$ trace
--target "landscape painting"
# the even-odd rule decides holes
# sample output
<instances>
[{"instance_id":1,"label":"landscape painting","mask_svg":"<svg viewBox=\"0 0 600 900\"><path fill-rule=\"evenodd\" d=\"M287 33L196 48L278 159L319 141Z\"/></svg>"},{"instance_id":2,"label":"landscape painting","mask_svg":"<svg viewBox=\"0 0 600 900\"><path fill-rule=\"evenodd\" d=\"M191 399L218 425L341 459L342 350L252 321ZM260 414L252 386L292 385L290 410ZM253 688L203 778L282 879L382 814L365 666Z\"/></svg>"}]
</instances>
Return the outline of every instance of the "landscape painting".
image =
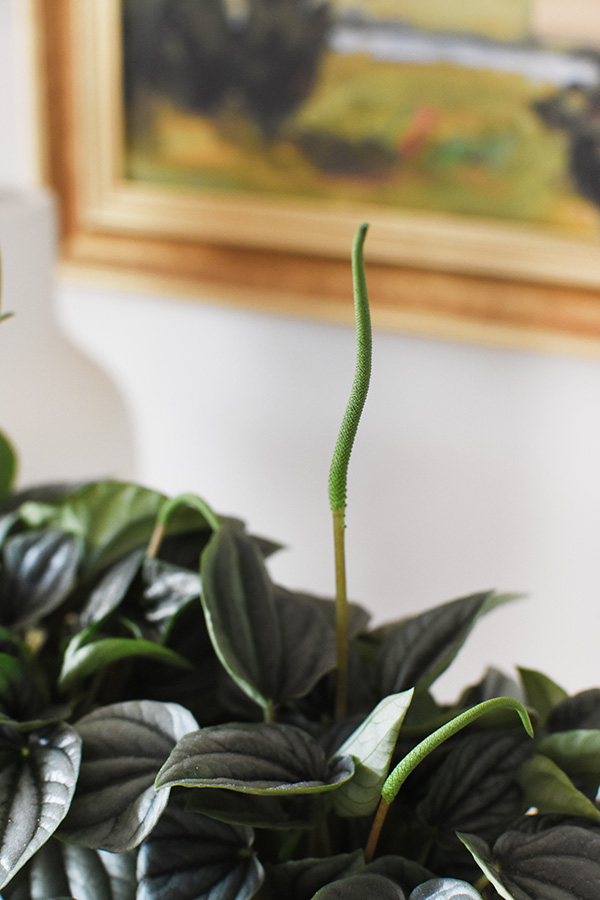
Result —
<instances>
[{"instance_id":1,"label":"landscape painting","mask_svg":"<svg viewBox=\"0 0 600 900\"><path fill-rule=\"evenodd\" d=\"M125 134L124 173L133 182L235 196L242 194L305 200L335 208L350 204L517 221L584 236L600 233L600 51L591 40L542 26L556 0L365 0L122 0L122 60Z\"/></svg>"}]
</instances>

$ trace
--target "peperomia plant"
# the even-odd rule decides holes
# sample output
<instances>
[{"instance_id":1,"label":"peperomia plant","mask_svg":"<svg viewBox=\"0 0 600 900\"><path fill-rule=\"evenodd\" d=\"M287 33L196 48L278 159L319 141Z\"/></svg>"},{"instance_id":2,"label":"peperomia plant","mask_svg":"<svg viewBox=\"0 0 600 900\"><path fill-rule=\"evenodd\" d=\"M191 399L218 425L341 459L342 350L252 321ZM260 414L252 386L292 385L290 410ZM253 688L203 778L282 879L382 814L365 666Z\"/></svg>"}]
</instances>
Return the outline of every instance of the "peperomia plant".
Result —
<instances>
[{"instance_id":1,"label":"peperomia plant","mask_svg":"<svg viewBox=\"0 0 600 900\"><path fill-rule=\"evenodd\" d=\"M138 485L104 481L77 486L44 486L5 496L0 512L0 899L7 900L429 900L597 900L600 896L600 689L570 696L543 674L522 668L517 680L492 670L450 705L437 702L430 688L455 657L479 617L511 598L487 590L372 629L366 609L347 601L343 538L347 467L369 380L371 339L363 261L364 225L358 232L352 253L358 338L355 381L331 469L330 502L334 516L336 600L287 590L271 581L267 563L277 544L249 533L239 520L218 515L200 498L188 495L173 499ZM1 475L7 493L13 475Z\"/></svg>"}]
</instances>

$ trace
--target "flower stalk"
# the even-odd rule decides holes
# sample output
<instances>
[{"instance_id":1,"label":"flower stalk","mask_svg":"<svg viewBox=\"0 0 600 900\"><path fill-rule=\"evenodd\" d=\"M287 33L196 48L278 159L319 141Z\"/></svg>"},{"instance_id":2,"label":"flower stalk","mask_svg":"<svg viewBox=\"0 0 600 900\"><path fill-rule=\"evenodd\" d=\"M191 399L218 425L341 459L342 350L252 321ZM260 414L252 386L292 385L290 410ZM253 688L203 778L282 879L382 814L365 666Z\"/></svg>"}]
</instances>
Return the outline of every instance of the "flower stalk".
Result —
<instances>
[{"instance_id":1,"label":"flower stalk","mask_svg":"<svg viewBox=\"0 0 600 900\"><path fill-rule=\"evenodd\" d=\"M329 474L329 498L333 519L336 590L337 666L336 714L339 719L345 715L347 703L348 661L348 606L346 580L345 547L345 516L347 489L347 476L350 457L369 387L372 357L372 333L364 264L363 248L368 226L364 224L359 227L354 240L352 252L352 267L357 346L354 381L335 447Z\"/></svg>"}]
</instances>

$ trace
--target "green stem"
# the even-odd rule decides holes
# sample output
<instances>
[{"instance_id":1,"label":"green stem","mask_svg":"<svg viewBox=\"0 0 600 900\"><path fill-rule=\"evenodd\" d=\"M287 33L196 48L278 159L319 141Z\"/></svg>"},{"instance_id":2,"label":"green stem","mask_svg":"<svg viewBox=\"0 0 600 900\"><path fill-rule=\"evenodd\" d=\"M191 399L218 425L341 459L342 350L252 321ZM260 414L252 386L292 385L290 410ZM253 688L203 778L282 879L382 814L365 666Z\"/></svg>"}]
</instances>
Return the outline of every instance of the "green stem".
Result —
<instances>
[{"instance_id":1,"label":"green stem","mask_svg":"<svg viewBox=\"0 0 600 900\"><path fill-rule=\"evenodd\" d=\"M379 835L388 810L406 779L419 763L449 738L486 713L501 709L513 709L517 712L528 735L533 738L533 730L529 716L524 706L514 698L500 697L485 701L460 714L449 722L443 725L422 741L403 758L388 777L383 785L380 804L367 844L368 854L367 859L371 859L375 851Z\"/></svg>"},{"instance_id":2,"label":"green stem","mask_svg":"<svg viewBox=\"0 0 600 900\"><path fill-rule=\"evenodd\" d=\"M205 501L193 494L183 494L166 501L159 510L155 527L151 536L146 553L147 557L156 557L165 534L168 520L170 516L179 506L186 505L197 510L203 517L211 529L215 532L220 526L220 521L218 517Z\"/></svg>"},{"instance_id":3,"label":"green stem","mask_svg":"<svg viewBox=\"0 0 600 900\"><path fill-rule=\"evenodd\" d=\"M338 720L344 718L347 708L348 658L348 606L346 584L345 549L345 524L344 510L333 510L336 592L336 632L337 666L336 716Z\"/></svg>"},{"instance_id":4,"label":"green stem","mask_svg":"<svg viewBox=\"0 0 600 900\"><path fill-rule=\"evenodd\" d=\"M357 350L354 381L335 447L329 474L329 499L333 517L336 584L337 634L337 685L336 708L338 717L343 717L346 709L347 683L348 624L344 537L348 466L361 415L363 410L370 382L372 351L372 335L363 254L363 247L368 226L364 224L359 227L354 240L352 252L352 268L357 344Z\"/></svg>"}]
</instances>

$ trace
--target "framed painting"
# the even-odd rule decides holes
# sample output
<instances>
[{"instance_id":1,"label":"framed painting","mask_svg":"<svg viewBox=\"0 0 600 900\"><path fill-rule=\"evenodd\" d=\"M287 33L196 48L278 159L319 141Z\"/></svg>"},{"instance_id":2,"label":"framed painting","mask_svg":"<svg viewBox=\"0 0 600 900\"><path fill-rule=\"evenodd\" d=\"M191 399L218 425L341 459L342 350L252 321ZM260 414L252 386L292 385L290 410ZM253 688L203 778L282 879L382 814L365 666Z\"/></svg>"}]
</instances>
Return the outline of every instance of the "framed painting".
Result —
<instances>
[{"instance_id":1,"label":"framed painting","mask_svg":"<svg viewBox=\"0 0 600 900\"><path fill-rule=\"evenodd\" d=\"M367 252L374 317L380 324L437 333L529 339L533 334L597 341L600 331L600 10L594 0L487 0L305 0L32 0L38 47L46 177L57 193L61 208L63 266L72 273L125 280L272 309L337 318L350 318L348 257L354 231L363 220L370 223Z\"/></svg>"}]
</instances>

